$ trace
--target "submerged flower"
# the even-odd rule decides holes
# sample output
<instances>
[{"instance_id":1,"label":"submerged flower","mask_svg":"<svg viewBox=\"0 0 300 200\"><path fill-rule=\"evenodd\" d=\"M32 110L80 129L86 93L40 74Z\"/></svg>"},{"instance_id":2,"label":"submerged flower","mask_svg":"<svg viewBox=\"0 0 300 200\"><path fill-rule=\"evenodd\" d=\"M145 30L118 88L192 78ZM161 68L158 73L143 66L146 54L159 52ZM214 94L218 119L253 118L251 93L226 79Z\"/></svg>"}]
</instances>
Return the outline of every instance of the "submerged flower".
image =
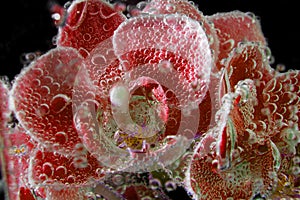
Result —
<instances>
[{"instance_id":1,"label":"submerged flower","mask_svg":"<svg viewBox=\"0 0 300 200\"><path fill-rule=\"evenodd\" d=\"M297 70L280 73L271 68L269 62L270 52L258 21L253 14L236 11L206 16L194 5L185 0L153 0L144 4L138 12L127 18L121 11L120 5L114 5L102 0L76 0L66 9L54 4L52 8L54 22L58 27L56 47L37 58L19 74L11 84L1 80L1 136L4 146L4 169L9 197L13 199L154 199L168 199L172 191L181 189L192 199L246 199L278 197L299 197L299 145L300 141L299 128L300 74ZM288 182L290 189L284 187Z\"/></svg>"}]
</instances>

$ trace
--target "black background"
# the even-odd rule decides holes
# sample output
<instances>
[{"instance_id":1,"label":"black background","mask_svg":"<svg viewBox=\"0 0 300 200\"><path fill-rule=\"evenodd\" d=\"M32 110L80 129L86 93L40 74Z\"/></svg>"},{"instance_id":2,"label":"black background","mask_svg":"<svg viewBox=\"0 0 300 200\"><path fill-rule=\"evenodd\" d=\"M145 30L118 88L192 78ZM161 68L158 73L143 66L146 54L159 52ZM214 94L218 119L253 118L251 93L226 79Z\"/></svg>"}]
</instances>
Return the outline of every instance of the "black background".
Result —
<instances>
[{"instance_id":1,"label":"black background","mask_svg":"<svg viewBox=\"0 0 300 200\"><path fill-rule=\"evenodd\" d=\"M23 53L39 51L43 53L54 47L52 43L52 39L57 33L57 29L52 22L51 15L48 6L49 1L45 0L6 0L1 2L0 23L1 28L0 47L0 76L7 76L11 81L17 73L24 67L20 59ZM278 64L283 64L289 69L300 69L300 48L299 13L297 1L286 0L276 1L250 0L200 0L194 1L205 15L211 15L215 13L236 10L253 13L260 18L262 29L276 62L271 66L275 67ZM128 0L127 3L132 4L138 2L137 0ZM62 5L67 1L61 0L57 2Z\"/></svg>"}]
</instances>

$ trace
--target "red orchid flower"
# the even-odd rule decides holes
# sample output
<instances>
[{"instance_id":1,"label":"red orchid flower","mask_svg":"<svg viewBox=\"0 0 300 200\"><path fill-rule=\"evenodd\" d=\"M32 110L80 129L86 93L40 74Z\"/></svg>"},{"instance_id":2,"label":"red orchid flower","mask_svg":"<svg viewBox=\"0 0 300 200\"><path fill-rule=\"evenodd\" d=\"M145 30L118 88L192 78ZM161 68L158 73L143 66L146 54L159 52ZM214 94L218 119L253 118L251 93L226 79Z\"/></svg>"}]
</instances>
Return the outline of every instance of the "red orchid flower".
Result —
<instances>
[{"instance_id":1,"label":"red orchid flower","mask_svg":"<svg viewBox=\"0 0 300 200\"><path fill-rule=\"evenodd\" d=\"M57 46L36 59L17 76L10 87L2 80L0 90L1 140L6 148L2 152L5 161L3 165L9 199L135 199L139 200L148 198L170 199L170 192L181 187L194 199L245 199L281 197L299 197L299 142L300 92L299 71L279 73L269 66L269 50L259 22L254 15L237 11L206 16L193 4L186 0L154 0L147 2L144 7L127 18L118 5L113 5L103 0L74 0L67 9L53 3L51 10L54 22L58 27ZM283 189L288 179L291 189ZM16 126L9 126L14 116Z\"/></svg>"}]
</instances>

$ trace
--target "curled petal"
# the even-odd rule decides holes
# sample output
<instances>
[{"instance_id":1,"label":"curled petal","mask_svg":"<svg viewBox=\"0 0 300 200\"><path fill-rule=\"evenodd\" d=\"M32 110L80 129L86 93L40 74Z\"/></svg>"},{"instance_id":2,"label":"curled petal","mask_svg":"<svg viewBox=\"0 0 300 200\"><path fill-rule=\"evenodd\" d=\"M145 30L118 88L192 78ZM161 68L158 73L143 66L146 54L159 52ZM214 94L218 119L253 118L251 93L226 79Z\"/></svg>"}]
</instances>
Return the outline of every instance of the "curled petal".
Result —
<instances>
[{"instance_id":1,"label":"curled petal","mask_svg":"<svg viewBox=\"0 0 300 200\"><path fill-rule=\"evenodd\" d=\"M185 16L174 14L169 15L141 16L129 19L129 20L121 24L114 34L113 39L114 50L122 65L124 72L150 63L148 71L153 70L150 66L157 66L162 71L168 70L168 67L177 71L176 77L177 76L186 81L185 85L190 88L196 88L197 99L198 103L204 98L209 81L212 62L211 52L209 48L209 43L203 28L195 21Z\"/></svg>"},{"instance_id":2,"label":"curled petal","mask_svg":"<svg viewBox=\"0 0 300 200\"><path fill-rule=\"evenodd\" d=\"M212 22L206 18L203 14L196 6L192 1L182 0L171 0L167 1L163 0L151 0L145 7L142 11L142 12L152 14L178 14L185 15L194 20L198 21L203 28L204 29L209 41L210 46L213 52L213 55L216 61L217 61L218 56L219 52L219 39L216 31L213 26Z\"/></svg>"},{"instance_id":3,"label":"curled petal","mask_svg":"<svg viewBox=\"0 0 300 200\"><path fill-rule=\"evenodd\" d=\"M234 93L229 93L224 96L221 108L217 114L217 125L204 136L196 147L191 161L186 173L186 179L185 181L187 190L192 194L195 199L212 199L219 198L224 199L228 198L239 199L248 199L258 195L267 198L276 187L277 179L277 173L280 163L280 159L277 147L268 139L261 138L254 131L251 136L245 127L247 116L252 113L249 109L246 114L240 111L246 112L242 106L249 107L243 104L237 106L235 103L237 96L248 90L248 103L251 103L251 98L255 98L254 82L248 79L239 83Z\"/></svg>"},{"instance_id":4,"label":"curled petal","mask_svg":"<svg viewBox=\"0 0 300 200\"><path fill-rule=\"evenodd\" d=\"M172 0L168 1L160 0L151 0L145 7L142 12L153 14L175 14L175 13L187 15L189 17L198 21L202 18L201 13L196 6L192 4L192 2L185 0Z\"/></svg>"},{"instance_id":5,"label":"curled petal","mask_svg":"<svg viewBox=\"0 0 300 200\"><path fill-rule=\"evenodd\" d=\"M264 108L263 103L259 103L264 101L263 96L263 91L266 83L272 79L275 71L270 66L266 54L266 48L258 43L246 42L237 46L231 53L224 64L225 66L225 75L223 81L226 87L225 90L228 92L232 92L237 85L240 80L248 79L252 80L256 91L256 102L252 102L252 109L254 109L253 117L256 122L256 126L255 131L262 131L265 129L262 125L257 123L259 121L263 121L268 122L267 116L261 112ZM235 104L242 104L242 102L239 95L236 100Z\"/></svg>"},{"instance_id":6,"label":"curled petal","mask_svg":"<svg viewBox=\"0 0 300 200\"><path fill-rule=\"evenodd\" d=\"M4 79L0 79L0 113L1 111L0 120L0 135L1 137L5 137L9 120L10 120L10 116L11 112L9 108L9 90L10 86L6 80Z\"/></svg>"},{"instance_id":7,"label":"curled petal","mask_svg":"<svg viewBox=\"0 0 300 200\"><path fill-rule=\"evenodd\" d=\"M300 123L300 109L299 105L300 101L300 86L299 82L300 74L298 70L292 70L285 73L281 73L277 74L274 78L267 83L263 91L264 103L265 106L268 111L268 116L272 124L274 124L273 129L273 141L279 146L281 151L285 156L290 154L295 155L296 153L296 148L300 141L299 129Z\"/></svg>"},{"instance_id":8,"label":"curled petal","mask_svg":"<svg viewBox=\"0 0 300 200\"><path fill-rule=\"evenodd\" d=\"M77 152L72 156L67 157L56 153L38 150L35 153L30 159L29 174L31 184L38 186L64 186L68 185L70 187L79 186L84 186L93 184L96 180L100 180L104 175L102 172L102 167L97 160L88 153L83 146L79 144L77 147Z\"/></svg>"},{"instance_id":9,"label":"curled petal","mask_svg":"<svg viewBox=\"0 0 300 200\"><path fill-rule=\"evenodd\" d=\"M86 57L90 51L96 47L96 45L112 36L115 30L126 18L123 14L114 10L112 6L103 0L77 0L72 2L72 3L68 10L66 22L64 26L60 27L57 39L57 44L60 46L64 46L73 47L77 49L83 57Z\"/></svg>"},{"instance_id":10,"label":"curled petal","mask_svg":"<svg viewBox=\"0 0 300 200\"><path fill-rule=\"evenodd\" d=\"M211 16L208 16L208 20L214 23L214 27L217 31L217 33L219 40L219 44L220 48L219 50L217 67L220 69L222 68L222 59L226 59L230 53L233 48L237 47L240 42L245 42L249 41L262 43L261 44L266 46L266 41L261 29L260 23L258 19L253 15L249 13L244 13L240 11L233 11L229 12L223 13L218 13Z\"/></svg>"},{"instance_id":11,"label":"curled petal","mask_svg":"<svg viewBox=\"0 0 300 200\"><path fill-rule=\"evenodd\" d=\"M76 144L81 142L73 125L72 106L72 90L75 77L81 64L82 58L77 52L77 51L71 48L59 47L48 52L42 56L22 71L20 75L15 80L11 93L11 98L12 106L18 120L25 129L29 131L29 133L32 137L50 150L56 151L65 154L71 154Z\"/></svg>"}]
</instances>

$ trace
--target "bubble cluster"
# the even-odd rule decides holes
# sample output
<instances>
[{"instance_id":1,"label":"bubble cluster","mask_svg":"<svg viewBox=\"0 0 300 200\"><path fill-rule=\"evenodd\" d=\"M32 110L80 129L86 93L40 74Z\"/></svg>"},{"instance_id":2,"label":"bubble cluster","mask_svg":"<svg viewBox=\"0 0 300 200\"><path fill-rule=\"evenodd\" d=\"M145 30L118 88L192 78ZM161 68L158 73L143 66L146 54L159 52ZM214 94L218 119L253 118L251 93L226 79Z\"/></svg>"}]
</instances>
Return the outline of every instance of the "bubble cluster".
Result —
<instances>
[{"instance_id":1,"label":"bubble cluster","mask_svg":"<svg viewBox=\"0 0 300 200\"><path fill-rule=\"evenodd\" d=\"M260 26L260 21L255 14L238 11L219 13L208 16L201 12L194 3L186 0L161 0L141 1L134 6L127 1L74 0L62 6L54 2L50 3L51 18L59 33L53 38L54 48L43 54L39 52L25 53L20 57L24 68L11 83L6 77L0 77L0 147L5 189L8 199L86 199L90 200L107 199L113 200L188 199L286 199L299 198L300 156L300 133L299 129L300 107L300 72L296 70L286 71L284 65L278 65L275 69L271 68L273 57Z\"/></svg>"}]
</instances>

